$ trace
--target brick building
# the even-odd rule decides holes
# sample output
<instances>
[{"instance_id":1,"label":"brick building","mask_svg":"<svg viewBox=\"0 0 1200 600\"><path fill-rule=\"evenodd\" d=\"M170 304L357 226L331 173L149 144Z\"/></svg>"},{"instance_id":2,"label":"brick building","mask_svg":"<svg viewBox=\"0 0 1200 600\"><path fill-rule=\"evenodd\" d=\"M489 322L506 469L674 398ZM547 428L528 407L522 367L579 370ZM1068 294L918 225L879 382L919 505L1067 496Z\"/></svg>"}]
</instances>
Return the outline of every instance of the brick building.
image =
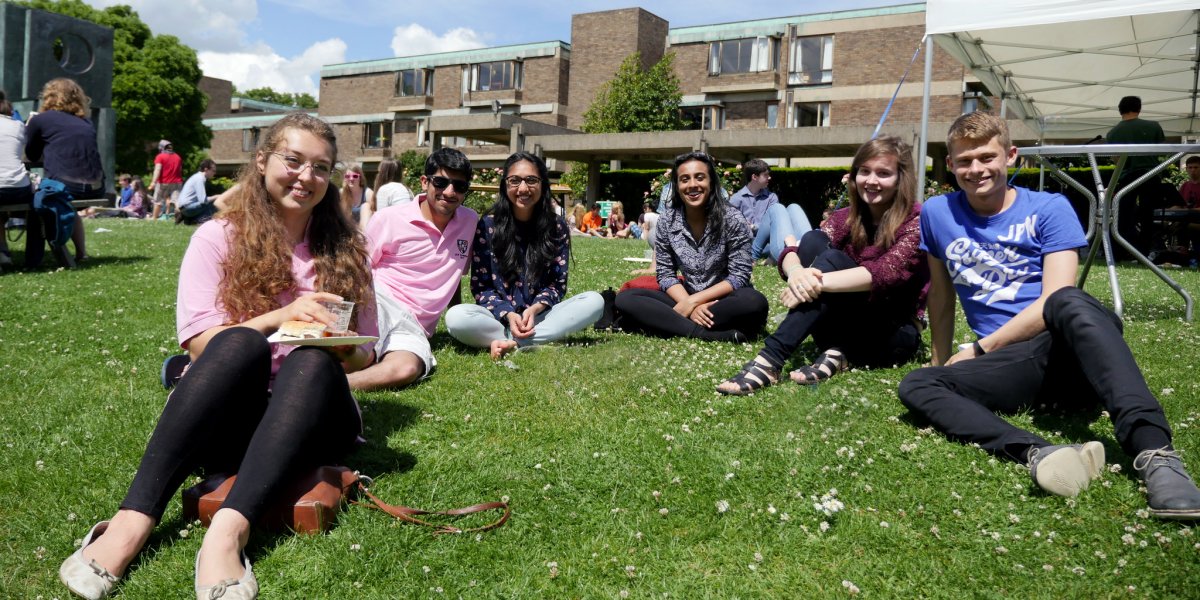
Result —
<instances>
[{"instance_id":1,"label":"brick building","mask_svg":"<svg viewBox=\"0 0 1200 600\"><path fill-rule=\"evenodd\" d=\"M672 29L664 19L636 8L573 15L570 42L554 41L330 65L321 68L319 115L336 126L341 160L362 163L369 175L379 160L414 148L459 147L481 166L495 166L517 147L543 153L550 160L615 161L650 165L689 148L704 149L725 160L739 161L754 155L787 164L800 158L837 157L840 164L868 136L887 106L924 33L924 3L774 18ZM682 114L690 131L655 134L579 135L583 112L625 57L638 50L645 68L672 51L683 97ZM932 141L960 113L990 99L962 66L940 51L934 58L930 116ZM223 165L245 160L256 130L279 116L264 113L251 116L229 115L205 120L214 128L213 156ZM919 56L900 90L884 130L911 138L921 119L923 57ZM930 148L936 166L939 148Z\"/></svg>"}]
</instances>

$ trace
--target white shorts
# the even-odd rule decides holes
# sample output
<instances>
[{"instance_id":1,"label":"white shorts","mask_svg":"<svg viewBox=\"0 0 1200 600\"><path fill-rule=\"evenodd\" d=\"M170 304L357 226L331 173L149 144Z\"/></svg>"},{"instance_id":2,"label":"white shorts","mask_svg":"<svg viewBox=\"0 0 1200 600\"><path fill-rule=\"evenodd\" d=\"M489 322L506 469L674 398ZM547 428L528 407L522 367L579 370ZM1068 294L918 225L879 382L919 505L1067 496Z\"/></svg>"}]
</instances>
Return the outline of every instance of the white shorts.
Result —
<instances>
[{"instance_id":1,"label":"white shorts","mask_svg":"<svg viewBox=\"0 0 1200 600\"><path fill-rule=\"evenodd\" d=\"M377 317L380 335L376 348L377 360L381 361L387 353L397 351L407 351L421 359L425 367L422 378L428 377L433 368L436 367L436 360L432 354L430 345L424 329L417 319L407 307L383 293L377 293Z\"/></svg>"}]
</instances>

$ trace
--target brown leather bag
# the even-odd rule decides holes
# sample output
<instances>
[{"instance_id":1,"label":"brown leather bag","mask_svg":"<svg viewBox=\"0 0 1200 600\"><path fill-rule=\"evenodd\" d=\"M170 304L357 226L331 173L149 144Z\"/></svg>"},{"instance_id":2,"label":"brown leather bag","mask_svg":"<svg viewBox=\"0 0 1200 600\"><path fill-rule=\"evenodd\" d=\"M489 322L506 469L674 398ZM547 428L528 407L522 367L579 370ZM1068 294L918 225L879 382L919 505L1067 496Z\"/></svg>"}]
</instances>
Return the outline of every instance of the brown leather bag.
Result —
<instances>
[{"instance_id":1,"label":"brown leather bag","mask_svg":"<svg viewBox=\"0 0 1200 600\"><path fill-rule=\"evenodd\" d=\"M373 480L342 466L324 466L304 474L282 492L275 503L260 519L256 525L272 531L292 530L298 533L317 534L328 530L334 522L342 504L350 501L361 490L372 502L355 503L381 510L407 522L435 528L435 533L460 533L491 530L502 525L509 519L511 511L506 502L484 503L465 508L442 511L426 511L403 506L390 505L380 500L366 489ZM236 479L236 475L215 475L183 491L183 515L188 520L199 519L204 526L208 526L213 516L225 500ZM463 530L447 525L439 525L416 519L411 515L443 515L456 517L483 511L503 509L503 514L499 520L484 526Z\"/></svg>"}]
</instances>

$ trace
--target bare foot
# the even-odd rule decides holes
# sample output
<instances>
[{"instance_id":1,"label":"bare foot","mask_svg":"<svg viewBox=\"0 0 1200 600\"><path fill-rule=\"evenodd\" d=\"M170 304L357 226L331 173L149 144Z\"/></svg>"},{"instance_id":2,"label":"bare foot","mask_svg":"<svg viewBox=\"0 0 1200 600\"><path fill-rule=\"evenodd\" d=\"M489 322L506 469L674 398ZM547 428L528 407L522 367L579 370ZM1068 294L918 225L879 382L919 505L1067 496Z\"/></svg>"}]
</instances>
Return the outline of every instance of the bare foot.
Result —
<instances>
[{"instance_id":1,"label":"bare foot","mask_svg":"<svg viewBox=\"0 0 1200 600\"><path fill-rule=\"evenodd\" d=\"M94 560L115 577L121 577L131 562L147 541L155 524L154 520L145 514L130 510L120 510L112 519L104 534L94 539L83 551L84 560Z\"/></svg>"},{"instance_id":2,"label":"bare foot","mask_svg":"<svg viewBox=\"0 0 1200 600\"><path fill-rule=\"evenodd\" d=\"M239 580L246 573L241 558L242 549L248 540L250 524L241 513L231 509L222 509L217 512L204 537L196 567L196 585L201 586L211 586L227 579Z\"/></svg>"},{"instance_id":3,"label":"bare foot","mask_svg":"<svg viewBox=\"0 0 1200 600\"><path fill-rule=\"evenodd\" d=\"M490 349L490 355L493 360L498 360L507 354L517 349L517 341L509 340L495 340L491 342Z\"/></svg>"}]
</instances>

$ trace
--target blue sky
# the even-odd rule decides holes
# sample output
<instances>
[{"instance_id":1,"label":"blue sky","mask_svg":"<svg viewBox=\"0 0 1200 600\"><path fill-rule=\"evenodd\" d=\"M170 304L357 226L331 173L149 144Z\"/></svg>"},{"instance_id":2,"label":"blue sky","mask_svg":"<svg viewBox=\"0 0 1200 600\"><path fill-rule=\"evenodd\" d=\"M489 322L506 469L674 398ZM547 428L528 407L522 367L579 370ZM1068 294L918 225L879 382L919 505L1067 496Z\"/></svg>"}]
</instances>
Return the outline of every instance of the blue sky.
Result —
<instances>
[{"instance_id":1,"label":"blue sky","mask_svg":"<svg viewBox=\"0 0 1200 600\"><path fill-rule=\"evenodd\" d=\"M667 20L672 27L698 25L900 4L902 0L794 0L787 2L760 0L687 1L673 0L645 0L614 3L591 0L509 0L505 2L463 0L459 2L309 0L85 0L98 8L112 4L130 4L156 34L173 34L197 51L205 75L231 80L242 89L266 85L280 91L317 93L320 67L326 64L549 40L569 41L571 14L639 6Z\"/></svg>"}]
</instances>

